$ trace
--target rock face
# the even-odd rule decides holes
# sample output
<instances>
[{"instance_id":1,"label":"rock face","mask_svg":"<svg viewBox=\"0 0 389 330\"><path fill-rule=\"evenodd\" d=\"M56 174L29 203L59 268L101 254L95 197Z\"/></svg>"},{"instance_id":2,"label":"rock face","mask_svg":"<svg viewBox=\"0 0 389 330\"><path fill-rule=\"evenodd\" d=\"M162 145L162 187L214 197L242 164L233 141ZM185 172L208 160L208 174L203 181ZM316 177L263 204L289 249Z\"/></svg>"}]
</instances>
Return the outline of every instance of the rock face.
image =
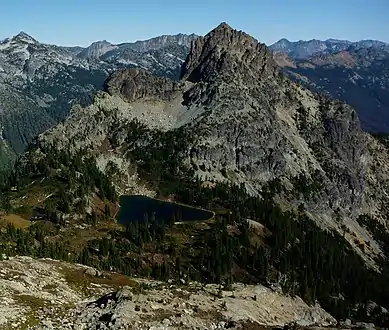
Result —
<instances>
[{"instance_id":1,"label":"rock face","mask_svg":"<svg viewBox=\"0 0 389 330\"><path fill-rule=\"evenodd\" d=\"M208 81L224 76L231 78L234 74L237 68L244 66L244 70L261 74L262 79L264 73L272 72L275 68L274 64L265 45L258 43L255 39L244 33L233 30L225 23L222 23L205 37L201 37L192 42L191 50L183 66L181 78L193 82Z\"/></svg>"},{"instance_id":2,"label":"rock face","mask_svg":"<svg viewBox=\"0 0 389 330\"><path fill-rule=\"evenodd\" d=\"M333 326L337 321L318 306L307 307L300 298L292 299L273 292L262 286L244 286L240 284L234 285L230 291L221 291L218 298L213 301L212 297L217 291L217 285L207 285L203 287L196 283L191 283L188 288L179 288L174 285L158 287L157 283L146 283L150 286L150 290L139 294L134 294L133 290L125 288L109 296L102 297L83 311L76 322L83 330L103 323L109 329L115 329L135 327L151 328L176 329L184 328L193 329L238 329L250 324L274 326L281 326L292 323L302 326ZM102 301L106 302L102 308Z\"/></svg>"},{"instance_id":3,"label":"rock face","mask_svg":"<svg viewBox=\"0 0 389 330\"><path fill-rule=\"evenodd\" d=\"M55 143L58 148L91 150L99 157L117 159L120 164L129 164L128 155L134 151L124 142L133 120L137 120L150 129L166 134L184 133L191 138L182 141L179 152L183 168L191 168L202 181L227 182L244 185L250 194L259 195L264 185L277 179L286 190L278 196L278 201L287 207L296 208L301 203L322 228L333 228L343 235L350 243L373 266L372 258L381 253L381 249L370 232L356 221L360 214L370 214L380 221L386 221L389 170L387 149L370 136L362 131L355 110L348 105L319 96L290 80L279 71L268 49L249 35L235 30L223 23L204 37L193 42L190 52L184 64L180 83L154 77L141 70L129 69L113 74L106 84L109 94L103 93L97 97L94 104L85 109L75 108L71 116L61 124L39 137L38 145ZM147 148L148 141L146 136L136 136L136 144ZM108 141L113 141L108 152L102 152L102 145ZM34 158L34 153L30 153L27 157Z\"/></svg>"},{"instance_id":4,"label":"rock face","mask_svg":"<svg viewBox=\"0 0 389 330\"><path fill-rule=\"evenodd\" d=\"M118 48L118 46L114 45L113 45L105 40L101 41L95 42L88 47L83 50L77 55L79 58L92 59L97 59L104 55L105 54L110 51Z\"/></svg>"},{"instance_id":5,"label":"rock face","mask_svg":"<svg viewBox=\"0 0 389 330\"><path fill-rule=\"evenodd\" d=\"M186 285L171 284L139 279L130 279L121 275L107 272L100 274L94 269L79 265L75 265L48 259L35 259L24 257L16 257L8 260L0 261L0 286L2 294L0 298L0 328L31 329L181 329L241 329L244 324L278 326L294 323L304 326L330 326L336 324L336 320L318 306L308 306L299 297L293 298L282 295L262 286L248 286L236 283L229 291L219 290L219 286L194 283Z\"/></svg>"},{"instance_id":6,"label":"rock face","mask_svg":"<svg viewBox=\"0 0 389 330\"><path fill-rule=\"evenodd\" d=\"M145 70L137 69L132 70L124 70L113 73L108 80L106 84L106 89L111 95L120 94L129 102L140 100L165 100L167 101L173 99L180 92L184 89L185 85L184 83L175 81L162 77L156 77L150 76Z\"/></svg>"}]
</instances>

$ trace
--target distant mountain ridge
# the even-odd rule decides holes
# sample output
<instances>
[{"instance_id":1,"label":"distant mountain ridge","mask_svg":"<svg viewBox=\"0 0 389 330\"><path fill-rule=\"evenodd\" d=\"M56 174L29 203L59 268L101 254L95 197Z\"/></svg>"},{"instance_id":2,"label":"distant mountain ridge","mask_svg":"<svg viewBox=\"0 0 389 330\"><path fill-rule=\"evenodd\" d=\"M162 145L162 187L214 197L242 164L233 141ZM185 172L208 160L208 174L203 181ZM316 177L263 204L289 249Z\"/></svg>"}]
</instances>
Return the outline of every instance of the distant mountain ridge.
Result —
<instances>
[{"instance_id":1,"label":"distant mountain ridge","mask_svg":"<svg viewBox=\"0 0 389 330\"><path fill-rule=\"evenodd\" d=\"M355 49L376 48L380 48L389 52L389 44L376 40L361 40L356 42L352 42L347 40L329 39L323 41L315 39L304 41L306 40L301 40L293 42L284 38L269 46L270 49L275 52L282 52L287 53L292 59L306 59L318 53L333 53L346 50L351 47Z\"/></svg>"},{"instance_id":2,"label":"distant mountain ridge","mask_svg":"<svg viewBox=\"0 0 389 330\"><path fill-rule=\"evenodd\" d=\"M88 49L92 49L101 44L111 45L117 48L129 48L135 51L142 52L153 50L157 50L173 44L183 46L190 47L191 42L199 36L193 33L189 35L187 34L179 33L175 35L162 35L144 40L138 40L134 42L128 42L116 44L113 44L106 40L97 40L86 47L78 46L64 46L48 44L40 42L30 35L23 31L20 31L17 35L0 40L0 44L5 44L11 41L17 41L31 43L39 43L48 46L52 46L63 49L75 54L82 55L78 57L86 57L82 53Z\"/></svg>"},{"instance_id":3,"label":"distant mountain ridge","mask_svg":"<svg viewBox=\"0 0 389 330\"><path fill-rule=\"evenodd\" d=\"M174 45L182 46L190 48L190 42L198 37L198 36L194 34L188 35L182 33L175 35L163 35L146 40L142 40L136 41L132 43L127 43L113 44L105 40L93 42L91 45L85 48L79 53L78 52L77 57L82 58L99 58L103 56L107 58L111 57L108 53L114 50L121 52L128 50L136 52L146 52L154 50L158 50L162 48Z\"/></svg>"}]
</instances>

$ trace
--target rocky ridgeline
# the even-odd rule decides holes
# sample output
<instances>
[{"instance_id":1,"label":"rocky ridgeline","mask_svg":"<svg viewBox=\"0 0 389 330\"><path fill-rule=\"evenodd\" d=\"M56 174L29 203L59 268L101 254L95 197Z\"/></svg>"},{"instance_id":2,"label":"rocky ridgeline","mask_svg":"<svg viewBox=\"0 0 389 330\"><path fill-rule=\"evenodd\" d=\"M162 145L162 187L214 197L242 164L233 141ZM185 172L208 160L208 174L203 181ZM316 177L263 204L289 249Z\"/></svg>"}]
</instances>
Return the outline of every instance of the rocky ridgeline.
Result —
<instances>
[{"instance_id":1,"label":"rocky ridgeline","mask_svg":"<svg viewBox=\"0 0 389 330\"><path fill-rule=\"evenodd\" d=\"M202 285L198 283L165 283L142 279L131 279L118 274L106 272L102 273L90 267L47 259L34 259L27 257L15 257L0 262L0 329L80 329L227 329L260 329L260 325L273 326L281 326L292 323L302 326L331 326L337 322L331 316L318 306L308 306L298 297L293 298L259 285L258 286L235 284L227 290L222 290L216 285Z\"/></svg>"}]
</instances>

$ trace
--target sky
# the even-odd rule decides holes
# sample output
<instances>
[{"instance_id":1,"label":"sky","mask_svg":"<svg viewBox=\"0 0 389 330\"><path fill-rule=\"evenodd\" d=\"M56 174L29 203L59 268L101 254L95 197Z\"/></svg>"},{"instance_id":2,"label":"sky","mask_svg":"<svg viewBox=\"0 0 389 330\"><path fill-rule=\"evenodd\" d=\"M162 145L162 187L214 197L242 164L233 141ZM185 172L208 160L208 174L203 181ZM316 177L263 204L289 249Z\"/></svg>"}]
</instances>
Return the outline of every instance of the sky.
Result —
<instances>
[{"instance_id":1,"label":"sky","mask_svg":"<svg viewBox=\"0 0 389 330\"><path fill-rule=\"evenodd\" d=\"M245 31L261 41L269 45L282 38L286 38L292 41L300 40L337 38L350 40L373 39L389 42L389 0L190 0L93 0L1 0L0 40L15 35L22 30L41 42L67 46L87 46L96 40L106 40L114 43L129 42L151 38L162 34L193 33L203 35L222 22L226 22L234 28Z\"/></svg>"}]
</instances>

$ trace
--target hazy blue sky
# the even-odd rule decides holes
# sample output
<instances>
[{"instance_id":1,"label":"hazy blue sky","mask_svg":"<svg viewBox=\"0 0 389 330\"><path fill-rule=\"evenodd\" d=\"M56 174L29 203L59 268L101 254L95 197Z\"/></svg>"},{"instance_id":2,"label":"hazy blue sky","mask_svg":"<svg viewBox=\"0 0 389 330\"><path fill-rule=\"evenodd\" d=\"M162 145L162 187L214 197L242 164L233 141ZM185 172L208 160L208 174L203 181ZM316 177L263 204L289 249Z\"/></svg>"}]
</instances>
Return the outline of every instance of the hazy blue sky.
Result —
<instances>
[{"instance_id":1,"label":"hazy blue sky","mask_svg":"<svg viewBox=\"0 0 389 330\"><path fill-rule=\"evenodd\" d=\"M293 40L318 38L317 39L335 38L352 40L367 39L376 39L389 42L389 0L239 0L151 0L134 0L1 0L0 39L14 35L23 30L42 42L64 45L87 45L94 41L105 39L114 43L148 38L163 34L189 33L204 34L223 21L238 29L247 32L263 42L270 44L283 37Z\"/></svg>"}]
</instances>

